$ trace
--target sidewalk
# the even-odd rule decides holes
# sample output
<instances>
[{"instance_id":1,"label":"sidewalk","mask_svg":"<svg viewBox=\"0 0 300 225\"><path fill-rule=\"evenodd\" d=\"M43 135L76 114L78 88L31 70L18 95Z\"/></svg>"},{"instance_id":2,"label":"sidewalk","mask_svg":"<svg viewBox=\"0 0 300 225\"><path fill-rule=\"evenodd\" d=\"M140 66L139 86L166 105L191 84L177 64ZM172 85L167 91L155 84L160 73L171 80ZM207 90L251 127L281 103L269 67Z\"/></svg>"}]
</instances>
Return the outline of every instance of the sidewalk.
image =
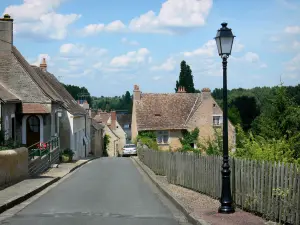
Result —
<instances>
[{"instance_id":1,"label":"sidewalk","mask_svg":"<svg viewBox=\"0 0 300 225\"><path fill-rule=\"evenodd\" d=\"M236 212L233 214L218 214L218 208L220 204L218 200L213 199L206 195L201 194L197 192L175 185L168 183L167 179L163 176L159 176L155 175L153 171L145 165L136 157L134 157L134 160L145 172L161 191L186 215L188 219L192 224L211 225L256 225L273 224L277 224L272 222L268 222L261 218L250 213L243 211L240 209L236 208Z\"/></svg>"},{"instance_id":2,"label":"sidewalk","mask_svg":"<svg viewBox=\"0 0 300 225\"><path fill-rule=\"evenodd\" d=\"M81 166L94 159L95 158L88 158L80 160L73 163L63 163L59 164L57 168L51 168L47 171L39 176L40 177L26 179L12 186L6 188L0 191L0 214L5 211L24 201L38 193L59 180L60 179L76 169Z\"/></svg>"}]
</instances>

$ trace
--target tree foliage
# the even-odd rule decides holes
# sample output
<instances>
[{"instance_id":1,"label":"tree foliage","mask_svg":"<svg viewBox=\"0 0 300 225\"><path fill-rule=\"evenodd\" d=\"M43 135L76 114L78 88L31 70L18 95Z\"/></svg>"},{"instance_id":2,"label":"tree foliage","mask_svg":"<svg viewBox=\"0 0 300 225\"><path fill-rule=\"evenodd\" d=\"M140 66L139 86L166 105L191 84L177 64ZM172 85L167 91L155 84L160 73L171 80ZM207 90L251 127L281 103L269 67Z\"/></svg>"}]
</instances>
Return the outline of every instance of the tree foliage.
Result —
<instances>
[{"instance_id":1,"label":"tree foliage","mask_svg":"<svg viewBox=\"0 0 300 225\"><path fill-rule=\"evenodd\" d=\"M92 97L93 101L92 109L99 109L108 111L115 110L127 110L129 114L130 112L131 114L132 110L133 99L128 90L124 95L121 96L109 97L100 96L102 97Z\"/></svg>"},{"instance_id":2,"label":"tree foliage","mask_svg":"<svg viewBox=\"0 0 300 225\"><path fill-rule=\"evenodd\" d=\"M261 160L278 161L300 163L300 106L299 102L300 96L300 85L284 87L282 84L274 87L258 87L250 89L233 89L228 91L228 114L229 118L236 128L237 137L236 138L236 151L233 156ZM216 89L211 93L218 103L222 106L223 89Z\"/></svg>"},{"instance_id":3,"label":"tree foliage","mask_svg":"<svg viewBox=\"0 0 300 225\"><path fill-rule=\"evenodd\" d=\"M176 92L178 92L179 87L184 87L187 93L192 93L199 92L199 91L195 89L194 84L192 71L189 65L183 60L180 65L180 69L179 80L176 81L175 93Z\"/></svg>"},{"instance_id":4,"label":"tree foliage","mask_svg":"<svg viewBox=\"0 0 300 225\"><path fill-rule=\"evenodd\" d=\"M75 100L81 100L81 98L82 98L86 99L90 106L91 104L92 106L92 99L88 90L86 89L88 88L76 86L75 85L63 84L63 85L66 89L71 95ZM87 97L80 97L81 95L85 95Z\"/></svg>"}]
</instances>

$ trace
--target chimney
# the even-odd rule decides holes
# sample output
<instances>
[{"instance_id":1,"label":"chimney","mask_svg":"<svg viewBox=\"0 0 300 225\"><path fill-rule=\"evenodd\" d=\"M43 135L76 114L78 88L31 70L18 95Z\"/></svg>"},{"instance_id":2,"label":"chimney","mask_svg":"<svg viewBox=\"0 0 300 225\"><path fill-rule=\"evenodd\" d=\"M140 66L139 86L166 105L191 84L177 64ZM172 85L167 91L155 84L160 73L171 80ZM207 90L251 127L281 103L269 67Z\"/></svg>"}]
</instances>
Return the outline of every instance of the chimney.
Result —
<instances>
[{"instance_id":1,"label":"chimney","mask_svg":"<svg viewBox=\"0 0 300 225\"><path fill-rule=\"evenodd\" d=\"M4 18L0 18L0 52L4 51L8 51L10 52L12 51L13 41L13 20L7 13L6 15L5 13Z\"/></svg>"},{"instance_id":2,"label":"chimney","mask_svg":"<svg viewBox=\"0 0 300 225\"><path fill-rule=\"evenodd\" d=\"M211 96L211 90L208 88L203 88L201 92L202 100L202 101L210 98Z\"/></svg>"},{"instance_id":3,"label":"chimney","mask_svg":"<svg viewBox=\"0 0 300 225\"><path fill-rule=\"evenodd\" d=\"M179 86L178 89L177 93L186 93L185 87L181 86Z\"/></svg>"},{"instance_id":4,"label":"chimney","mask_svg":"<svg viewBox=\"0 0 300 225\"><path fill-rule=\"evenodd\" d=\"M111 111L111 129L114 130L116 129L116 119L117 121L116 115L116 111Z\"/></svg>"},{"instance_id":5,"label":"chimney","mask_svg":"<svg viewBox=\"0 0 300 225\"><path fill-rule=\"evenodd\" d=\"M134 89L133 93L134 91L133 100L136 101L137 101L141 99L141 93L138 85L134 85Z\"/></svg>"},{"instance_id":6,"label":"chimney","mask_svg":"<svg viewBox=\"0 0 300 225\"><path fill-rule=\"evenodd\" d=\"M40 68L45 72L47 72L47 63L45 58L43 58L41 64L40 63Z\"/></svg>"}]
</instances>

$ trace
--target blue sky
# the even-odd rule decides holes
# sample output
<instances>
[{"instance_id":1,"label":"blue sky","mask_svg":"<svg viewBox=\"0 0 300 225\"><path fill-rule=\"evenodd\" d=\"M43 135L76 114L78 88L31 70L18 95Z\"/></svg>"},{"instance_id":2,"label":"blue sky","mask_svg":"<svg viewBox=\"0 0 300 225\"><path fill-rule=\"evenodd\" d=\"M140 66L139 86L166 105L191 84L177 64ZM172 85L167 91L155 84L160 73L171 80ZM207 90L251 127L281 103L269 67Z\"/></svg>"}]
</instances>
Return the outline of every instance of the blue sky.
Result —
<instances>
[{"instance_id":1,"label":"blue sky","mask_svg":"<svg viewBox=\"0 0 300 225\"><path fill-rule=\"evenodd\" d=\"M222 22L226 21L236 36L232 54L229 59L228 70L228 88L249 88L257 86L273 86L280 83L280 76L285 85L297 85L300 81L300 0L254 0L250 1L228 0L120 0L9 0L0 2L3 13L9 13L14 19L14 44L31 64L38 64L43 57L47 57L48 71L56 75L62 82L87 87L93 96L109 96L122 95L126 90L132 91L134 84L138 84L143 92L173 92L176 80L179 74L179 67L181 60L186 60L193 70L195 87L199 89L206 87L213 89L222 86L221 60L217 55L216 45L213 39Z\"/></svg>"}]
</instances>

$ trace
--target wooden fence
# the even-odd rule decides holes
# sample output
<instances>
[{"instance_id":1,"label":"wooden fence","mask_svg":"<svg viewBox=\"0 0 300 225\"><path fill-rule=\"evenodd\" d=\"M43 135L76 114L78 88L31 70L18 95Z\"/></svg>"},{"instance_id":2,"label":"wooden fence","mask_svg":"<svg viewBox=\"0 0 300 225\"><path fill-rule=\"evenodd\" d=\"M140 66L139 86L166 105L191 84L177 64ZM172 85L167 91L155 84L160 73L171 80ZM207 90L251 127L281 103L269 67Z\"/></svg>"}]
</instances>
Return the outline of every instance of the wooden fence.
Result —
<instances>
[{"instance_id":1,"label":"wooden fence","mask_svg":"<svg viewBox=\"0 0 300 225\"><path fill-rule=\"evenodd\" d=\"M245 210L257 213L268 219L285 223L300 225L300 172L294 164L288 164L230 158L231 174L231 183L233 199L236 205ZM219 199L221 194L221 173L222 157L218 156L202 156L192 153L168 152L150 150L141 148L138 152L139 159L150 168L158 175L166 176L170 183L182 186L210 196Z\"/></svg>"}]
</instances>

